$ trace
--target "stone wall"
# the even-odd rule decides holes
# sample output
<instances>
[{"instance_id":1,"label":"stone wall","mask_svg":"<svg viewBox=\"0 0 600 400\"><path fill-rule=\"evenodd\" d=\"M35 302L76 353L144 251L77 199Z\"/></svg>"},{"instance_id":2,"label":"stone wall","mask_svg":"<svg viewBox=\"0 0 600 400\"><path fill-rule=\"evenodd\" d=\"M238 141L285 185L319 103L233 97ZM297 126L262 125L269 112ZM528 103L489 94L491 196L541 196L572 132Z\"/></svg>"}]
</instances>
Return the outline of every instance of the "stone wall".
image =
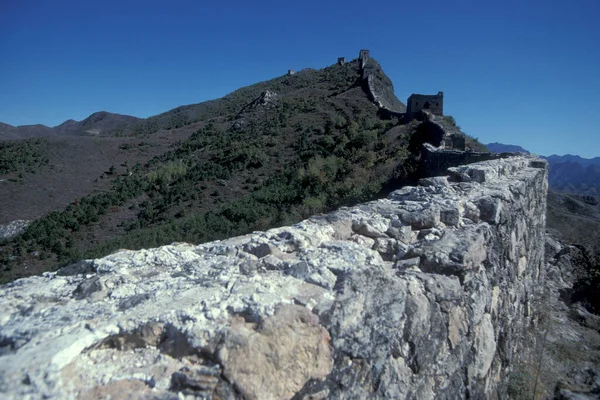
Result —
<instances>
[{"instance_id":1,"label":"stone wall","mask_svg":"<svg viewBox=\"0 0 600 400\"><path fill-rule=\"evenodd\" d=\"M393 92L392 82L381 82L377 76L377 71L380 66L373 59L367 58L360 59L361 73L364 88L372 101L379 107L381 114L388 118L402 118L407 108L398 100Z\"/></svg>"},{"instance_id":2,"label":"stone wall","mask_svg":"<svg viewBox=\"0 0 600 400\"><path fill-rule=\"evenodd\" d=\"M434 176L442 173L452 167L490 160L511 157L513 153L497 153L483 152L465 151L446 149L442 149L436 148L425 142L421 155L421 163L423 171L422 175L427 175Z\"/></svg>"},{"instance_id":3,"label":"stone wall","mask_svg":"<svg viewBox=\"0 0 600 400\"><path fill-rule=\"evenodd\" d=\"M422 110L426 110L434 115L443 116L443 92L438 92L438 95L433 95L413 94L408 98L407 103L407 113L409 117L411 117Z\"/></svg>"},{"instance_id":4,"label":"stone wall","mask_svg":"<svg viewBox=\"0 0 600 400\"><path fill-rule=\"evenodd\" d=\"M82 261L54 273L22 279L0 287L0 397L10 399L33 398L121 398L130 392L140 398L174 399L187 396L218 399L364 399L503 398L514 355L521 351L519 335L530 318L531 300L537 288L543 261L547 174L547 164L539 158L520 156L457 167L451 171L461 182L449 182L446 177L424 178L418 187L403 187L386 198L320 215L292 226L199 245L178 244L140 251L123 250L101 259Z\"/></svg>"}]
</instances>

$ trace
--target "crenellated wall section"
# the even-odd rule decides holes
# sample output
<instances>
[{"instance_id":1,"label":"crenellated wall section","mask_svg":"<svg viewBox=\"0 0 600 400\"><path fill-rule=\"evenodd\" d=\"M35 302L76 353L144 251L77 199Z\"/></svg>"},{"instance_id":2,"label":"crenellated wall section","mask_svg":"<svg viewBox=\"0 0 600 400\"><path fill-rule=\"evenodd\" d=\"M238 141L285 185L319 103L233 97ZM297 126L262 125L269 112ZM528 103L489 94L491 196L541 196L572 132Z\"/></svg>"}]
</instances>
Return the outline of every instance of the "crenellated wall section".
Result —
<instances>
[{"instance_id":1,"label":"crenellated wall section","mask_svg":"<svg viewBox=\"0 0 600 400\"><path fill-rule=\"evenodd\" d=\"M451 168L450 177L423 178L419 186L399 188L387 198L316 216L295 225L199 245L179 244L138 251L123 250L102 259L83 261L56 272L23 279L0 287L0 398L102 398L134 393L141 398L173 398L189 396L224 399L362 399L505 398L507 380L515 354L522 351L518 337L531 318L531 301L537 290L543 261L547 176L547 163L535 157L518 156Z\"/></svg>"}]
</instances>

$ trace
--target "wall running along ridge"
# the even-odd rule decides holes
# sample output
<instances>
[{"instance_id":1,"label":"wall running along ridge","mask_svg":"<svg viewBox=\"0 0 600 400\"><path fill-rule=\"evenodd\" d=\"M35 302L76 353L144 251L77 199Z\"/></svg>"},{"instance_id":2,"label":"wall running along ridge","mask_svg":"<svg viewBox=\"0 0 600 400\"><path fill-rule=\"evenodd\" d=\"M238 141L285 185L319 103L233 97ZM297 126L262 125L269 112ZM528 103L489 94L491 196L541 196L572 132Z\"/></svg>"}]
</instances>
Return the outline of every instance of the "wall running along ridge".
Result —
<instances>
[{"instance_id":1,"label":"wall running along ridge","mask_svg":"<svg viewBox=\"0 0 600 400\"><path fill-rule=\"evenodd\" d=\"M535 157L518 156L451 168L451 175L461 182L449 182L446 177L424 178L418 187L405 187L382 199L311 218L295 225L199 245L178 244L140 251L123 250L101 259L80 262L54 273L22 279L0 287L0 398L119 398L129 393L144 398L174 399L178 396L204 396L215 399L361 399L504 398L511 361L520 350L518 335L531 318L531 307L543 263L547 175L547 163Z\"/></svg>"},{"instance_id":2,"label":"wall running along ridge","mask_svg":"<svg viewBox=\"0 0 600 400\"><path fill-rule=\"evenodd\" d=\"M465 151L437 148L428 143L422 144L421 162L422 174L425 176L433 176L440 175L452 167L484 161L496 159L513 157L514 153L495 153L485 152Z\"/></svg>"},{"instance_id":3,"label":"wall running along ridge","mask_svg":"<svg viewBox=\"0 0 600 400\"><path fill-rule=\"evenodd\" d=\"M362 79L365 87L370 98L380 110L384 114L390 117L401 118L404 116L406 109L396 98L391 87L387 87L380 81L376 78L376 71L379 67L376 62L369 58L359 59Z\"/></svg>"}]
</instances>

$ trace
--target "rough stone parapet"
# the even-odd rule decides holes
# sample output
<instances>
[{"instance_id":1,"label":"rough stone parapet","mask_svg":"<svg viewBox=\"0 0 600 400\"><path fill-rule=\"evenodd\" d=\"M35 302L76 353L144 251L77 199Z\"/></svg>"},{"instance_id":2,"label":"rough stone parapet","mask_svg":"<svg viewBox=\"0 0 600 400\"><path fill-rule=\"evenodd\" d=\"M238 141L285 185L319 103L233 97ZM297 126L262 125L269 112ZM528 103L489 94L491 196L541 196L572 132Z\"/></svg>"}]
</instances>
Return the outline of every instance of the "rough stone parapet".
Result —
<instances>
[{"instance_id":1,"label":"rough stone parapet","mask_svg":"<svg viewBox=\"0 0 600 400\"><path fill-rule=\"evenodd\" d=\"M400 118L404 117L404 111L403 107L394 107L389 104L386 104L385 96L378 92L374 81L375 77L375 61L373 61L368 58L360 58L361 76L368 94L372 101L375 103L382 113L391 117Z\"/></svg>"},{"instance_id":2,"label":"rough stone parapet","mask_svg":"<svg viewBox=\"0 0 600 400\"><path fill-rule=\"evenodd\" d=\"M438 175L446 171L456 179L467 179L464 176L461 178L454 167L463 166L462 168L468 168L465 165L483 161L513 157L514 153L500 153L482 152L455 150L451 149L437 148L425 142L421 154L421 160L424 171L429 175Z\"/></svg>"},{"instance_id":3,"label":"rough stone parapet","mask_svg":"<svg viewBox=\"0 0 600 400\"><path fill-rule=\"evenodd\" d=\"M316 216L295 225L199 245L178 244L140 251L123 250L101 259L83 261L57 272L22 279L0 287L0 398L100 398L130 391L141 397L198 396L228 399L388 398L392 399L463 398L505 398L507 378L514 355L519 351L519 335L530 316L530 301L536 290L543 262L547 174L547 163L533 156L520 156L457 167L451 173L460 183L445 176L421 179L419 186L397 189L387 198Z\"/></svg>"}]
</instances>

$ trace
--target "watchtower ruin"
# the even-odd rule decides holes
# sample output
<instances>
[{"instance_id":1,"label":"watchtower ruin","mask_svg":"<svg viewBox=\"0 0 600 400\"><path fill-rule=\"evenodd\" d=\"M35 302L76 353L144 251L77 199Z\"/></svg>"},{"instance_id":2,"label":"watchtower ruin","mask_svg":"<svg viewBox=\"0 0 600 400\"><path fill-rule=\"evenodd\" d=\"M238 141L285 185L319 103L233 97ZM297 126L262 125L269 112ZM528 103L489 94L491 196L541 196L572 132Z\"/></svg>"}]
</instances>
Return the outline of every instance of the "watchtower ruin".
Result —
<instances>
[{"instance_id":1,"label":"watchtower ruin","mask_svg":"<svg viewBox=\"0 0 600 400\"><path fill-rule=\"evenodd\" d=\"M287 75L290 76L295 74L295 71L291 69L289 69Z\"/></svg>"},{"instance_id":2,"label":"watchtower ruin","mask_svg":"<svg viewBox=\"0 0 600 400\"><path fill-rule=\"evenodd\" d=\"M359 53L359 59L364 60L362 59L366 59L370 57L370 53L369 50L363 49L361 49Z\"/></svg>"},{"instance_id":3,"label":"watchtower ruin","mask_svg":"<svg viewBox=\"0 0 600 400\"><path fill-rule=\"evenodd\" d=\"M346 62L345 57L338 57L337 63L342 66L345 65Z\"/></svg>"},{"instance_id":4,"label":"watchtower ruin","mask_svg":"<svg viewBox=\"0 0 600 400\"><path fill-rule=\"evenodd\" d=\"M423 110L427 111L434 115L443 116L443 92L439 91L437 95L433 95L413 94L408 98L407 103L407 115L411 117Z\"/></svg>"}]
</instances>

